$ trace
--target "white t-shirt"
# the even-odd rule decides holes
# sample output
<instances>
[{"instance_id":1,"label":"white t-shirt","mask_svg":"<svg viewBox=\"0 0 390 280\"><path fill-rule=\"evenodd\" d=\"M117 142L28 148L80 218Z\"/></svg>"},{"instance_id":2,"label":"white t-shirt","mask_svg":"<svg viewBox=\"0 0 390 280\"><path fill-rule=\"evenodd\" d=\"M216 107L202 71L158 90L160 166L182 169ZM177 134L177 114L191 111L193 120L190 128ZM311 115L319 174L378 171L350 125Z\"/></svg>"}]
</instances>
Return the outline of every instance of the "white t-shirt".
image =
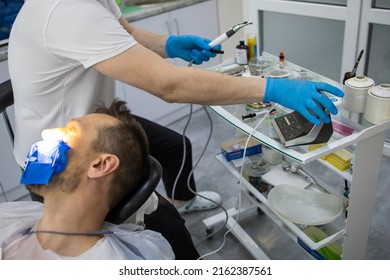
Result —
<instances>
[{"instance_id":1,"label":"white t-shirt","mask_svg":"<svg viewBox=\"0 0 390 280\"><path fill-rule=\"evenodd\" d=\"M105 222L103 230L107 230L113 232L113 234L107 234L102 238L91 248L77 257L69 257L60 255L51 250L46 250L42 248L35 234L26 234L31 229L35 229L36 224L43 212L43 204L37 202L25 201L11 202L0 204L0 246L3 259L21 259L25 260L34 259L44 260L48 259L67 260L95 260L99 259L104 260L147 259L152 260L174 259L174 254L169 244L161 234L150 230L143 230L142 227L132 224L127 224L115 225Z\"/></svg>"},{"instance_id":2,"label":"white t-shirt","mask_svg":"<svg viewBox=\"0 0 390 280\"><path fill-rule=\"evenodd\" d=\"M26 0L16 19L10 35L8 59L10 75L14 91L15 111L15 146L14 151L16 159L19 165L23 166L30 146L41 139L41 133L43 129L64 126L71 118L83 116L94 111L95 107L103 102L109 106L115 96L115 83L112 79L97 72L92 66L97 63L117 55L132 47L137 43L120 24L118 20L121 15L120 11L114 0Z\"/></svg>"}]
</instances>

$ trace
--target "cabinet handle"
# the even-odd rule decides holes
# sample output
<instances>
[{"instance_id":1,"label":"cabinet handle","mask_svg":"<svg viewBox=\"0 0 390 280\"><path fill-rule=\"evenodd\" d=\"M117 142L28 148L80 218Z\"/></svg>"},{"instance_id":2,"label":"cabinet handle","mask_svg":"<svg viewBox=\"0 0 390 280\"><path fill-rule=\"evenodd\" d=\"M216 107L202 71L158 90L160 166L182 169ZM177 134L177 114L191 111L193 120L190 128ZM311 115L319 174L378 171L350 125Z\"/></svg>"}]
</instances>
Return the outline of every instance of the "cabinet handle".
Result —
<instances>
[{"instance_id":1,"label":"cabinet handle","mask_svg":"<svg viewBox=\"0 0 390 280\"><path fill-rule=\"evenodd\" d=\"M171 27L168 21L165 21L165 25L167 26L168 34L168 35L172 35L172 32Z\"/></svg>"},{"instance_id":2,"label":"cabinet handle","mask_svg":"<svg viewBox=\"0 0 390 280\"><path fill-rule=\"evenodd\" d=\"M175 19L173 19L173 23L174 22L176 27L177 35L181 35L181 34L178 21L175 17Z\"/></svg>"}]
</instances>

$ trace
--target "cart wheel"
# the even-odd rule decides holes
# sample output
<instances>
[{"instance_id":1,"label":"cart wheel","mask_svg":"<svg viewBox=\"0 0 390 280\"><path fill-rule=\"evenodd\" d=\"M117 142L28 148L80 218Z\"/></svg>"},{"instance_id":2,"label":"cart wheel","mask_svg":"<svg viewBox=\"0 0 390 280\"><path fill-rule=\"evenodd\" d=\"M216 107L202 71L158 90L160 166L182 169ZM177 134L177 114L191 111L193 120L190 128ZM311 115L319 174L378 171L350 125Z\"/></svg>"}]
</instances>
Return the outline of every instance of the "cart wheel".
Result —
<instances>
[{"instance_id":1,"label":"cart wheel","mask_svg":"<svg viewBox=\"0 0 390 280\"><path fill-rule=\"evenodd\" d=\"M263 215L265 213L261 210L262 209L258 207L257 209L257 213L260 215Z\"/></svg>"},{"instance_id":2,"label":"cart wheel","mask_svg":"<svg viewBox=\"0 0 390 280\"><path fill-rule=\"evenodd\" d=\"M214 231L214 227L209 227L207 228L206 229L206 236L207 236L213 233ZM213 237L211 236L206 238L208 239L209 240Z\"/></svg>"}]
</instances>

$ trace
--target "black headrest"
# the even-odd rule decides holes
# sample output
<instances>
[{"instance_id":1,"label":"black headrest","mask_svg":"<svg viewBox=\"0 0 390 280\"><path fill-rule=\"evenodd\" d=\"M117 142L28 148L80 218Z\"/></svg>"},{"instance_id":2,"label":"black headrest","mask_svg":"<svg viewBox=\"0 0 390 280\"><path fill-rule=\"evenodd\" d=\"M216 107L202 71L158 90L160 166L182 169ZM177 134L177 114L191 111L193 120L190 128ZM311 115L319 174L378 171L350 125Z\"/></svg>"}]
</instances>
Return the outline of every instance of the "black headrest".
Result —
<instances>
[{"instance_id":1,"label":"black headrest","mask_svg":"<svg viewBox=\"0 0 390 280\"><path fill-rule=\"evenodd\" d=\"M160 181L162 176L162 168L160 164L157 160L150 156L149 157L149 168L150 166L149 174L134 191L129 194L120 201L108 214L105 220L112 223L116 224L120 224L124 222L138 210L146 201L150 197Z\"/></svg>"},{"instance_id":2,"label":"black headrest","mask_svg":"<svg viewBox=\"0 0 390 280\"><path fill-rule=\"evenodd\" d=\"M0 84L0 113L1 113L8 107L12 105L13 105L14 101L13 96L13 91L10 79Z\"/></svg>"}]
</instances>

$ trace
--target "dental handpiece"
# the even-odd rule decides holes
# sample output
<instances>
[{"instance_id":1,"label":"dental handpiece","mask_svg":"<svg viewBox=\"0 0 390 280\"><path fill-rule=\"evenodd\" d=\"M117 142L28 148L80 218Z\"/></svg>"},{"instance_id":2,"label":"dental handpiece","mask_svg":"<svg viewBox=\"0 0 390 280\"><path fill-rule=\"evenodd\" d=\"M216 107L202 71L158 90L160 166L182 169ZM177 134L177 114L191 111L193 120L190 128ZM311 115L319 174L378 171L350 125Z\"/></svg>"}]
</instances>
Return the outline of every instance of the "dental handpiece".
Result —
<instances>
[{"instance_id":1,"label":"dental handpiece","mask_svg":"<svg viewBox=\"0 0 390 280\"><path fill-rule=\"evenodd\" d=\"M224 33L219 36L209 43L209 46L212 48L211 51L217 53L223 53L223 51L219 51L213 48L216 46L221 44L236 33L239 30L245 26L252 24L252 22L245 21L245 22L238 24L234 26ZM188 67L191 67L193 63L193 60L191 60L188 65Z\"/></svg>"},{"instance_id":2,"label":"dental handpiece","mask_svg":"<svg viewBox=\"0 0 390 280\"><path fill-rule=\"evenodd\" d=\"M245 26L252 24L252 22L245 21L245 22L238 24L234 26L224 33L219 36L211 42L210 41L209 46L214 47L221 44L236 33L239 30Z\"/></svg>"},{"instance_id":3,"label":"dental handpiece","mask_svg":"<svg viewBox=\"0 0 390 280\"><path fill-rule=\"evenodd\" d=\"M289 162L282 164L282 168L284 171L288 171L294 174L298 174L302 176L308 181L313 184L317 184L317 183L312 176L311 176L307 173L299 166L295 163L287 163Z\"/></svg>"}]
</instances>

